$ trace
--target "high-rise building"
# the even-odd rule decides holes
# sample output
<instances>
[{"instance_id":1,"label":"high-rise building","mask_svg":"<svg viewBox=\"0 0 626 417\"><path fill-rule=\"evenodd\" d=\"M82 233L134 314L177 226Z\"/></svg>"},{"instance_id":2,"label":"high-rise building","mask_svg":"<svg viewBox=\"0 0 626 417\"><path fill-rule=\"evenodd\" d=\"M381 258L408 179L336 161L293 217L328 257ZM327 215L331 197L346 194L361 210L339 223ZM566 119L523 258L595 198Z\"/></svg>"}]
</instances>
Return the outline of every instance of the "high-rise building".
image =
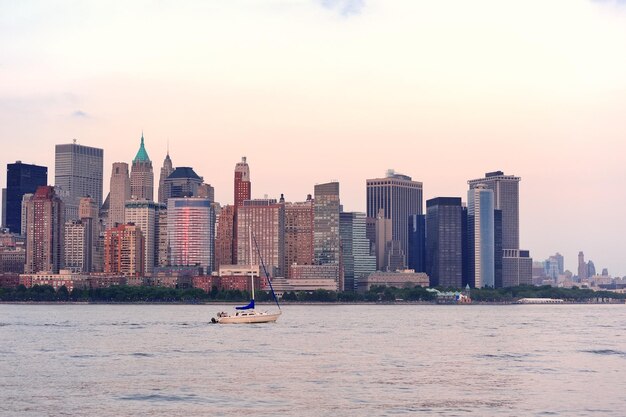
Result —
<instances>
[{"instance_id":1,"label":"high-rise building","mask_svg":"<svg viewBox=\"0 0 626 417\"><path fill-rule=\"evenodd\" d=\"M113 227L117 224L121 224L125 223L125 215L124 211L126 202L131 199L131 190L128 164L123 162L117 162L112 164L112 170L110 182L109 204L108 219L108 226Z\"/></svg>"},{"instance_id":2,"label":"high-rise building","mask_svg":"<svg viewBox=\"0 0 626 417\"><path fill-rule=\"evenodd\" d=\"M82 272L99 272L102 270L101 261L103 254L103 248L101 245L100 236L99 211L93 198L89 197L82 197L79 203L79 218L84 229L83 266Z\"/></svg>"},{"instance_id":3,"label":"high-rise building","mask_svg":"<svg viewBox=\"0 0 626 417\"><path fill-rule=\"evenodd\" d=\"M233 259L234 228L234 223L235 207L232 205L227 205L222 208L217 216L216 227L215 250L215 268L217 271L221 265L231 265L235 264L235 260Z\"/></svg>"},{"instance_id":4,"label":"high-rise building","mask_svg":"<svg viewBox=\"0 0 626 417\"><path fill-rule=\"evenodd\" d=\"M157 232L157 237L158 253L156 261L156 265L161 268L169 266L169 246L167 230L167 208L163 208L158 211Z\"/></svg>"},{"instance_id":5,"label":"high-rise building","mask_svg":"<svg viewBox=\"0 0 626 417\"><path fill-rule=\"evenodd\" d=\"M50 186L40 186L27 203L26 234L27 243L25 273L49 272L57 273L63 265L63 236L64 214L64 202L55 194L55 188Z\"/></svg>"},{"instance_id":6,"label":"high-rise building","mask_svg":"<svg viewBox=\"0 0 626 417\"><path fill-rule=\"evenodd\" d=\"M260 265L263 260L268 273L273 277L284 276L285 267L284 246L285 230L284 226L285 220L284 204L278 202L274 199L256 199L244 201L237 211L238 220L237 225L237 261L239 265ZM252 234L252 248L250 241L250 230Z\"/></svg>"},{"instance_id":7,"label":"high-rise building","mask_svg":"<svg viewBox=\"0 0 626 417\"><path fill-rule=\"evenodd\" d=\"M589 260L587 263L587 277L589 278L594 276L595 274L596 276L596 271L595 266L592 260Z\"/></svg>"},{"instance_id":8,"label":"high-rise building","mask_svg":"<svg viewBox=\"0 0 626 417\"><path fill-rule=\"evenodd\" d=\"M588 270L587 265L584 259L584 255L583 251L580 251L578 255L578 281L582 281L588 278Z\"/></svg>"},{"instance_id":9,"label":"high-rise building","mask_svg":"<svg viewBox=\"0 0 626 417\"><path fill-rule=\"evenodd\" d=\"M76 273L80 273L84 272L84 258L85 240L85 227L81 220L71 220L66 222L64 228L64 269L68 269Z\"/></svg>"},{"instance_id":10,"label":"high-rise building","mask_svg":"<svg viewBox=\"0 0 626 417\"><path fill-rule=\"evenodd\" d=\"M470 280L475 288L490 287L495 288L495 246L494 195L492 190L481 184L478 184L468 191L468 240L469 258L470 266L469 271L471 274Z\"/></svg>"},{"instance_id":11,"label":"high-rise building","mask_svg":"<svg viewBox=\"0 0 626 417\"><path fill-rule=\"evenodd\" d=\"M314 186L314 262L319 265L332 264L340 264L340 239L339 232L340 208L339 185L338 181L329 183L319 184Z\"/></svg>"},{"instance_id":12,"label":"high-rise building","mask_svg":"<svg viewBox=\"0 0 626 417\"><path fill-rule=\"evenodd\" d=\"M205 274L209 274L213 271L215 227L215 211L209 199L194 197L169 198L167 205L167 229L169 252L169 264L174 267L179 266L194 266L203 268Z\"/></svg>"},{"instance_id":13,"label":"high-rise building","mask_svg":"<svg viewBox=\"0 0 626 417\"><path fill-rule=\"evenodd\" d=\"M415 214L410 216L409 217L408 254L408 267L416 272L426 272L426 216L422 214Z\"/></svg>"},{"instance_id":14,"label":"high-rise building","mask_svg":"<svg viewBox=\"0 0 626 417\"><path fill-rule=\"evenodd\" d=\"M232 258L234 263L238 263L238 253L237 255L238 245L237 240L238 236L237 229L238 213L238 209L242 206L244 202L251 199L251 186L250 171L246 157L242 157L241 162L237 163L234 172L234 203L233 234L233 253Z\"/></svg>"},{"instance_id":15,"label":"high-rise building","mask_svg":"<svg viewBox=\"0 0 626 417\"><path fill-rule=\"evenodd\" d=\"M529 255L529 251L516 249L503 249L502 267L503 271L502 276L503 278L502 287L512 287L522 285L532 285L532 268L533 262Z\"/></svg>"},{"instance_id":16,"label":"high-rise building","mask_svg":"<svg viewBox=\"0 0 626 417\"><path fill-rule=\"evenodd\" d=\"M203 184L199 185L196 194L198 197L205 198L209 199L211 202L215 202L215 192L214 187L213 187L209 184L205 183L201 183Z\"/></svg>"},{"instance_id":17,"label":"high-rise building","mask_svg":"<svg viewBox=\"0 0 626 417\"><path fill-rule=\"evenodd\" d=\"M125 224L133 223L140 228L144 239L144 252L143 257L144 263L143 270L145 275L152 275L154 267L158 260L159 253L158 224L159 212L165 209L165 205L151 201L143 200L131 200L126 202L125 209Z\"/></svg>"},{"instance_id":18,"label":"high-rise building","mask_svg":"<svg viewBox=\"0 0 626 417\"><path fill-rule=\"evenodd\" d=\"M342 291L356 291L359 281L365 279L368 275L376 270L376 259L374 255L370 255L369 239L366 236L366 217L365 213L353 212L342 212L340 215L340 235L342 251L342 262L344 273L343 286Z\"/></svg>"},{"instance_id":19,"label":"high-rise building","mask_svg":"<svg viewBox=\"0 0 626 417\"><path fill-rule=\"evenodd\" d=\"M144 273L143 268L144 262L143 258L144 250L144 240L140 227L132 224L120 224L106 230L104 245L105 252L104 259L104 273L121 274L131 277L142 277Z\"/></svg>"},{"instance_id":20,"label":"high-rise building","mask_svg":"<svg viewBox=\"0 0 626 417\"><path fill-rule=\"evenodd\" d=\"M439 197L427 200L426 227L427 232L426 239L427 268L431 286L439 286L457 288L461 288L462 282L463 267L462 238L463 234L462 227L462 212L461 197Z\"/></svg>"},{"instance_id":21,"label":"high-rise building","mask_svg":"<svg viewBox=\"0 0 626 417\"><path fill-rule=\"evenodd\" d=\"M312 265L314 258L313 240L314 220L313 200L309 194L305 202L291 202L285 203L285 260L286 268L285 272L286 278L290 278L290 265Z\"/></svg>"},{"instance_id":22,"label":"high-rise building","mask_svg":"<svg viewBox=\"0 0 626 417\"><path fill-rule=\"evenodd\" d=\"M158 193L158 199L159 203L167 204L167 199L165 189L165 181L174 170L172 162L169 154L169 150L168 150L161 169L160 174Z\"/></svg>"},{"instance_id":23,"label":"high-rise building","mask_svg":"<svg viewBox=\"0 0 626 417\"><path fill-rule=\"evenodd\" d=\"M375 227L375 232L374 236L376 261L377 270L386 272L388 263L388 250L392 241L392 231L393 227L392 220L385 217L384 209L380 208L374 221Z\"/></svg>"},{"instance_id":24,"label":"high-rise building","mask_svg":"<svg viewBox=\"0 0 626 417\"><path fill-rule=\"evenodd\" d=\"M198 176L191 167L177 167L164 181L164 187L165 203L170 198L179 198L197 196L199 187L202 185L203 181L202 177Z\"/></svg>"},{"instance_id":25,"label":"high-rise building","mask_svg":"<svg viewBox=\"0 0 626 417\"><path fill-rule=\"evenodd\" d=\"M22 199L25 194L34 193L38 187L47 185L47 167L27 164L23 164L20 160L12 164L7 164L7 183L5 197L6 201L3 202L3 208L5 215L3 225L9 229L12 233L22 233Z\"/></svg>"},{"instance_id":26,"label":"high-rise building","mask_svg":"<svg viewBox=\"0 0 626 417\"><path fill-rule=\"evenodd\" d=\"M78 219L78 208L81 197L92 197L99 208L103 203L103 149L81 145L74 143L56 145L55 154L55 186L59 188L57 192L65 202L66 220Z\"/></svg>"},{"instance_id":27,"label":"high-rise building","mask_svg":"<svg viewBox=\"0 0 626 417\"><path fill-rule=\"evenodd\" d=\"M495 209L502 210L502 244L504 249L519 249L519 183L522 178L511 175L506 175L501 171L485 173L485 177L468 181L470 189L475 188L481 184L493 191L495 205Z\"/></svg>"},{"instance_id":28,"label":"high-rise building","mask_svg":"<svg viewBox=\"0 0 626 417\"><path fill-rule=\"evenodd\" d=\"M384 218L391 220L392 228L392 240L396 240L400 242L400 248L406 256L408 248L408 220L410 215L423 213L422 202L422 195L423 191L421 182L413 181L411 177L397 173L389 169L385 178L368 179L366 182L367 190L367 216L373 218L377 217L380 209L383 209Z\"/></svg>"},{"instance_id":29,"label":"high-rise building","mask_svg":"<svg viewBox=\"0 0 626 417\"><path fill-rule=\"evenodd\" d=\"M149 201L153 201L154 185L154 177L152 164L145 148L144 142L143 131L142 133L140 147L132 163L130 178L131 190L131 198L139 200L144 199Z\"/></svg>"}]
</instances>

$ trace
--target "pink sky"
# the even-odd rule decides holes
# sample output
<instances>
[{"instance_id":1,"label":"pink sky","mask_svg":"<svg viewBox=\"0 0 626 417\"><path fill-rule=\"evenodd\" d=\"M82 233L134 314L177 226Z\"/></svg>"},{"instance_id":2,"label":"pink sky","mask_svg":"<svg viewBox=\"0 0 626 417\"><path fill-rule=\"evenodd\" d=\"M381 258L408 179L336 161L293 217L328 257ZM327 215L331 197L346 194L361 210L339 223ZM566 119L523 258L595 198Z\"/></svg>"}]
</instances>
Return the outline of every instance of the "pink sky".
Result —
<instances>
[{"instance_id":1,"label":"pink sky","mask_svg":"<svg viewBox=\"0 0 626 417\"><path fill-rule=\"evenodd\" d=\"M174 166L191 166L216 188L216 199L223 204L232 202L232 175L235 163L245 154L250 162L254 197L285 195L289 201L303 200L316 183L337 179L341 184L341 198L346 210L365 211L365 179L383 175L391 167L424 183L425 198L467 195L467 181L494 169L521 176L521 244L539 261L558 251L565 256L566 267L575 272L578 250L614 275L626 275L625 157L626 121L626 4L622 1L389 1L254 1L232 0L177 3L170 1L107 2L5 2L0 5L0 164L21 161L49 166L50 183L54 177L54 145L77 138L82 144L105 148L105 190L113 161L130 161L137 150L142 128L157 179L168 141ZM2 169L0 184L7 183Z\"/></svg>"}]
</instances>

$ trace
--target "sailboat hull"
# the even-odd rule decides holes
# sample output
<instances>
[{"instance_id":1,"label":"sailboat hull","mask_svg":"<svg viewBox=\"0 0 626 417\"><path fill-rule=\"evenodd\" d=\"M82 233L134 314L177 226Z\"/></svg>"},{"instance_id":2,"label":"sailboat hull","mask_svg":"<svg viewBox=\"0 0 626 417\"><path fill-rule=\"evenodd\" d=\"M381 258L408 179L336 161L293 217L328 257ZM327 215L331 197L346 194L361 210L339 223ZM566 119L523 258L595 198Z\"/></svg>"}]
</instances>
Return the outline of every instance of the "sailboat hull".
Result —
<instances>
[{"instance_id":1,"label":"sailboat hull","mask_svg":"<svg viewBox=\"0 0 626 417\"><path fill-rule=\"evenodd\" d=\"M258 323L264 323L275 322L279 318L281 314L280 312L274 313L262 312L251 310L246 310L248 311L238 312L233 315L218 315L216 322L222 324L235 324Z\"/></svg>"}]
</instances>

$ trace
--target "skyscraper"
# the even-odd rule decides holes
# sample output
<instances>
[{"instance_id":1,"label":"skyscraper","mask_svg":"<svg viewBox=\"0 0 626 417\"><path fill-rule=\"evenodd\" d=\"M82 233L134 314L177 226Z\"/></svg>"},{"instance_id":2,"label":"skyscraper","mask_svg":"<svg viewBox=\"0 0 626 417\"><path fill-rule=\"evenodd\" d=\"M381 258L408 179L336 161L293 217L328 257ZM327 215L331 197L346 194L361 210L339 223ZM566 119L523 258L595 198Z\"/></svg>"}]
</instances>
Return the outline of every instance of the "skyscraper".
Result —
<instances>
[{"instance_id":1,"label":"skyscraper","mask_svg":"<svg viewBox=\"0 0 626 417\"><path fill-rule=\"evenodd\" d=\"M66 222L64 228L64 269L68 269L76 273L89 272L84 270L84 264L85 234L85 227L81 220L71 220Z\"/></svg>"},{"instance_id":2,"label":"skyscraper","mask_svg":"<svg viewBox=\"0 0 626 417\"><path fill-rule=\"evenodd\" d=\"M82 197L79 203L79 218L84 229L83 266L82 272L97 272L102 270L101 261L103 254L103 247L100 246L100 235L99 210L93 198L89 197Z\"/></svg>"},{"instance_id":3,"label":"skyscraper","mask_svg":"<svg viewBox=\"0 0 626 417\"><path fill-rule=\"evenodd\" d=\"M400 248L406 256L408 248L408 220L410 215L423 213L422 202L422 195L423 191L421 182L413 181L411 177L397 173L389 169L385 178L368 179L366 182L367 190L367 216L371 218L377 217L380 209L384 210L384 218L391 220L392 228L392 240L396 240L400 242Z\"/></svg>"},{"instance_id":4,"label":"skyscraper","mask_svg":"<svg viewBox=\"0 0 626 417\"><path fill-rule=\"evenodd\" d=\"M203 181L202 177L198 176L191 167L177 167L164 181L164 198L166 203L169 198L179 198L197 196L199 187L202 185Z\"/></svg>"},{"instance_id":5,"label":"skyscraper","mask_svg":"<svg viewBox=\"0 0 626 417\"><path fill-rule=\"evenodd\" d=\"M427 200L426 228L427 232L426 241L427 268L431 286L438 286L460 288L462 284L463 265L462 240L463 233L462 228L462 212L461 197L439 197Z\"/></svg>"},{"instance_id":6,"label":"skyscraper","mask_svg":"<svg viewBox=\"0 0 626 417\"><path fill-rule=\"evenodd\" d=\"M151 201L143 200L132 200L126 202L125 209L125 224L133 223L140 228L144 239L144 252L142 257L144 262L143 269L145 275L152 275L155 264L158 262L158 253L159 249L158 242L158 225L159 211L164 210L165 205Z\"/></svg>"},{"instance_id":7,"label":"skyscraper","mask_svg":"<svg viewBox=\"0 0 626 417\"><path fill-rule=\"evenodd\" d=\"M41 271L57 273L63 265L63 245L64 205L62 200L56 195L54 186L39 186L26 205L28 206L26 224L26 258L25 273L36 273Z\"/></svg>"},{"instance_id":8,"label":"skyscraper","mask_svg":"<svg viewBox=\"0 0 626 417\"><path fill-rule=\"evenodd\" d=\"M235 263L233 256L234 251L233 246L235 229L234 226L234 221L235 207L232 205L227 205L222 207L217 217L215 247L215 267L216 271L221 265L231 265Z\"/></svg>"},{"instance_id":9,"label":"skyscraper","mask_svg":"<svg viewBox=\"0 0 626 417\"><path fill-rule=\"evenodd\" d=\"M410 216L409 217L408 254L408 267L416 272L426 272L426 216L415 214Z\"/></svg>"},{"instance_id":10,"label":"skyscraper","mask_svg":"<svg viewBox=\"0 0 626 417\"><path fill-rule=\"evenodd\" d=\"M22 225L22 199L25 194L34 193L38 187L47 185L47 167L25 164L17 160L14 164L7 164L7 176L6 199L4 206L5 214L4 225L13 233L21 233Z\"/></svg>"},{"instance_id":11,"label":"skyscraper","mask_svg":"<svg viewBox=\"0 0 626 417\"><path fill-rule=\"evenodd\" d=\"M584 280L588 278L588 270L587 265L584 259L584 255L583 251L580 251L578 255L578 278L579 282Z\"/></svg>"},{"instance_id":12,"label":"skyscraper","mask_svg":"<svg viewBox=\"0 0 626 417\"><path fill-rule=\"evenodd\" d=\"M475 288L490 287L495 288L495 233L494 210L494 195L492 190L481 184L478 184L468 191L468 239L469 259L470 265L469 272L471 273L470 282L473 282Z\"/></svg>"},{"instance_id":13,"label":"skyscraper","mask_svg":"<svg viewBox=\"0 0 626 417\"><path fill-rule=\"evenodd\" d=\"M285 274L286 278L291 278L290 265L312 265L314 256L313 242L314 218L313 200L309 194L305 202L291 202L285 203Z\"/></svg>"},{"instance_id":14,"label":"skyscraper","mask_svg":"<svg viewBox=\"0 0 626 417\"><path fill-rule=\"evenodd\" d=\"M169 150L168 150L161 169L160 174L158 193L158 199L159 203L167 204L167 198L165 192L165 180L174 170L173 165L171 159L169 155Z\"/></svg>"},{"instance_id":15,"label":"skyscraper","mask_svg":"<svg viewBox=\"0 0 626 417\"><path fill-rule=\"evenodd\" d=\"M78 219L78 209L80 198L85 197L92 197L99 208L102 204L103 200L103 149L81 145L74 143L56 145L55 154L55 186L59 188L58 193L65 202L66 220Z\"/></svg>"},{"instance_id":16,"label":"skyscraper","mask_svg":"<svg viewBox=\"0 0 626 417\"><path fill-rule=\"evenodd\" d=\"M342 261L344 273L343 286L342 291L355 291L359 281L363 279L376 270L376 259L374 255L370 255L369 240L366 236L366 217L365 213L353 212L342 212L340 215L340 235L342 250Z\"/></svg>"},{"instance_id":17,"label":"skyscraper","mask_svg":"<svg viewBox=\"0 0 626 417\"><path fill-rule=\"evenodd\" d=\"M284 226L285 218L284 204L278 202L274 199L256 199L243 201L243 206L238 208L237 237L237 250L238 256L237 261L239 265L260 265L262 259L269 273L272 277L284 276L284 244L285 230ZM253 242L251 249L249 234L251 230Z\"/></svg>"},{"instance_id":18,"label":"skyscraper","mask_svg":"<svg viewBox=\"0 0 626 417\"><path fill-rule=\"evenodd\" d=\"M194 197L170 198L167 204L167 228L170 262L170 266L198 266L203 268L205 274L209 274L213 271L215 227L215 211L209 199Z\"/></svg>"},{"instance_id":19,"label":"skyscraper","mask_svg":"<svg viewBox=\"0 0 626 417\"><path fill-rule=\"evenodd\" d=\"M233 238L233 253L232 258L234 263L238 263L238 245L237 241L238 237L237 229L238 215L238 209L242 206L244 202L251 199L251 186L250 171L246 157L242 157L241 162L237 163L234 172L234 197Z\"/></svg>"},{"instance_id":20,"label":"skyscraper","mask_svg":"<svg viewBox=\"0 0 626 417\"><path fill-rule=\"evenodd\" d=\"M110 182L109 204L108 219L108 226L113 227L117 224L121 224L125 223L124 216L125 205L131 196L131 190L128 164L123 162L117 162L112 164L112 170Z\"/></svg>"},{"instance_id":21,"label":"skyscraper","mask_svg":"<svg viewBox=\"0 0 626 417\"><path fill-rule=\"evenodd\" d=\"M130 178L131 190L131 198L139 200L144 199L149 201L153 201L154 183L154 177L152 164L145 148L144 142L143 131L142 133L140 147L132 163Z\"/></svg>"},{"instance_id":22,"label":"skyscraper","mask_svg":"<svg viewBox=\"0 0 626 417\"><path fill-rule=\"evenodd\" d=\"M319 184L314 186L314 260L317 265L340 264L340 238L339 233L340 211L339 182L331 182L329 183Z\"/></svg>"}]
</instances>

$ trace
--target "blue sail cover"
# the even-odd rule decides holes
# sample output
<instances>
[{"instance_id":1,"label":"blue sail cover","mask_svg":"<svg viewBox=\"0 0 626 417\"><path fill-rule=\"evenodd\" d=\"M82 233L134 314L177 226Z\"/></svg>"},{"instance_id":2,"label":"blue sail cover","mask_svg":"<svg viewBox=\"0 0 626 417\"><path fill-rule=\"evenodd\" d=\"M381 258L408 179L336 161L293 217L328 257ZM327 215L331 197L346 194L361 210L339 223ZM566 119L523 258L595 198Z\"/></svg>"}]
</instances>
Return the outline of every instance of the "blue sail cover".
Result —
<instances>
[{"instance_id":1,"label":"blue sail cover","mask_svg":"<svg viewBox=\"0 0 626 417\"><path fill-rule=\"evenodd\" d=\"M234 307L237 309L235 310L241 310L254 309L255 305L255 303L253 299L251 299L249 304L245 306Z\"/></svg>"}]
</instances>

